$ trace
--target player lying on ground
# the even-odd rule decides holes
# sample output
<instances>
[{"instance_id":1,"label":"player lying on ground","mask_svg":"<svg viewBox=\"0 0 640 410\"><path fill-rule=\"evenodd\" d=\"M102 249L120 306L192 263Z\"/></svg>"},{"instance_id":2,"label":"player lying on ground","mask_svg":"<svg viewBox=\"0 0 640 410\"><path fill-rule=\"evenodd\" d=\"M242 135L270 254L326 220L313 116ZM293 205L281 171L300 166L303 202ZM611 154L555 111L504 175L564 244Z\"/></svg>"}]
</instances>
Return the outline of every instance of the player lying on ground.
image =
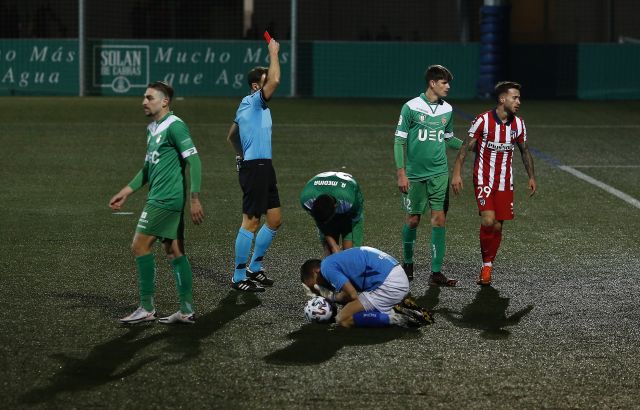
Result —
<instances>
[{"instance_id":1,"label":"player lying on ground","mask_svg":"<svg viewBox=\"0 0 640 410\"><path fill-rule=\"evenodd\" d=\"M385 327L392 326L413 327L433 323L432 315L427 310L422 310L407 296L409 291L409 282L399 262L391 256L377 249L369 247L355 247L330 255L323 260L315 259L307 260L301 267L301 280L308 294L322 296L334 302L344 305L335 318L337 324L344 327Z\"/></svg>"},{"instance_id":2,"label":"player lying on ground","mask_svg":"<svg viewBox=\"0 0 640 410\"><path fill-rule=\"evenodd\" d=\"M319 238L323 246L325 256L340 251L340 242L342 242L342 249L348 249L354 246L361 246L363 241L364 207L364 200L359 186L355 179L349 174L338 172L323 172L310 179L302 190L300 197L300 202L303 208L313 217L318 229Z\"/></svg>"}]
</instances>

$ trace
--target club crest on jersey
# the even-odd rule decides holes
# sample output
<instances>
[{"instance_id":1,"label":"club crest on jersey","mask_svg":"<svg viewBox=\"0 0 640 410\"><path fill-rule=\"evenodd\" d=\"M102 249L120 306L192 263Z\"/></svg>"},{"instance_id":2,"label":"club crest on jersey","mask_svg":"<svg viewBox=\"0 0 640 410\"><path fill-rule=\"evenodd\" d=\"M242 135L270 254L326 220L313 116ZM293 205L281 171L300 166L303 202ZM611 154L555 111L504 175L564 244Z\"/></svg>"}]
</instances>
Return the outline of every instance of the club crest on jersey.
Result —
<instances>
[{"instance_id":1,"label":"club crest on jersey","mask_svg":"<svg viewBox=\"0 0 640 410\"><path fill-rule=\"evenodd\" d=\"M424 114L421 114L419 117L420 121L423 122L425 121L426 117Z\"/></svg>"},{"instance_id":2,"label":"club crest on jersey","mask_svg":"<svg viewBox=\"0 0 640 410\"><path fill-rule=\"evenodd\" d=\"M517 134L517 130L511 130L510 133L511 138L514 139L516 138Z\"/></svg>"},{"instance_id":3,"label":"club crest on jersey","mask_svg":"<svg viewBox=\"0 0 640 410\"><path fill-rule=\"evenodd\" d=\"M442 117L441 119L442 125L445 125L447 123L447 119L446 117Z\"/></svg>"},{"instance_id":4,"label":"club crest on jersey","mask_svg":"<svg viewBox=\"0 0 640 410\"><path fill-rule=\"evenodd\" d=\"M481 206L485 206L485 202L486 203L484 198L480 198L479 202Z\"/></svg>"}]
</instances>

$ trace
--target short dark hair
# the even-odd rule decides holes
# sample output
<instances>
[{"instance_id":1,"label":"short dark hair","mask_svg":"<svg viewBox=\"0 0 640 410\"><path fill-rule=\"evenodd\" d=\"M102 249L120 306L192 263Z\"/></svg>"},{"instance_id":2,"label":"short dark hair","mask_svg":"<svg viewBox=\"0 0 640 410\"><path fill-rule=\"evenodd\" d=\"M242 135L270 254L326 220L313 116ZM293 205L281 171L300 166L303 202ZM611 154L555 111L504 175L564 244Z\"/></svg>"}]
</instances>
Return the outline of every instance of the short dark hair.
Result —
<instances>
[{"instance_id":1,"label":"short dark hair","mask_svg":"<svg viewBox=\"0 0 640 410\"><path fill-rule=\"evenodd\" d=\"M330 220L334 215L336 211L336 207L335 206L336 202L335 198L327 194L322 194L316 198L311 208L311 215L316 221L320 223L324 223Z\"/></svg>"},{"instance_id":2,"label":"short dark hair","mask_svg":"<svg viewBox=\"0 0 640 410\"><path fill-rule=\"evenodd\" d=\"M517 89L519 92L521 89L521 85L518 83L511 81L500 81L502 82L498 82L494 88L494 95L496 100L499 104L499 100L500 96L504 93L506 93L511 89Z\"/></svg>"},{"instance_id":3,"label":"short dark hair","mask_svg":"<svg viewBox=\"0 0 640 410\"><path fill-rule=\"evenodd\" d=\"M321 261L320 259L310 259L305 262L302 265L300 269L300 277L302 282L304 282L308 279L312 277L313 272L315 269L320 267Z\"/></svg>"},{"instance_id":4,"label":"short dark hair","mask_svg":"<svg viewBox=\"0 0 640 410\"><path fill-rule=\"evenodd\" d=\"M425 72L425 79L427 84L432 80L437 81L441 80L445 80L449 82L453 80L453 76L451 72L445 67L441 65L430 65Z\"/></svg>"},{"instance_id":5,"label":"short dark hair","mask_svg":"<svg viewBox=\"0 0 640 410\"><path fill-rule=\"evenodd\" d=\"M149 83L147 87L147 88L151 88L159 91L163 93L169 100L169 102L171 102L174 94L174 91L172 87L167 83L163 81L154 81L156 82Z\"/></svg>"},{"instance_id":6,"label":"short dark hair","mask_svg":"<svg viewBox=\"0 0 640 410\"><path fill-rule=\"evenodd\" d=\"M260 83L261 78L263 74L267 74L268 72L268 67L258 66L250 70L247 76L247 81L250 88L253 83Z\"/></svg>"}]
</instances>

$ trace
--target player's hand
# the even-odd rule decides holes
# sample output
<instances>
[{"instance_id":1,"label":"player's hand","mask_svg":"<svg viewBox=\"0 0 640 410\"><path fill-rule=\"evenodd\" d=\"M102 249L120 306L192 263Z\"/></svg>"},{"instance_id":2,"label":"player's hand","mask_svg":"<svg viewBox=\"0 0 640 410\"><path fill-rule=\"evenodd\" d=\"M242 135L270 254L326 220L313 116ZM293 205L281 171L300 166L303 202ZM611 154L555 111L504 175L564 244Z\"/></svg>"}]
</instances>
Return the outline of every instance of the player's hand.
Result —
<instances>
[{"instance_id":1,"label":"player's hand","mask_svg":"<svg viewBox=\"0 0 640 410\"><path fill-rule=\"evenodd\" d=\"M462 179L460 175L455 175L455 173L452 177L451 184L452 189L455 195L457 195L462 191L463 187L463 183Z\"/></svg>"},{"instance_id":2,"label":"player's hand","mask_svg":"<svg viewBox=\"0 0 640 410\"><path fill-rule=\"evenodd\" d=\"M242 167L243 157L240 155L236 155L235 159L236 161L236 169L238 173Z\"/></svg>"},{"instance_id":3,"label":"player's hand","mask_svg":"<svg viewBox=\"0 0 640 410\"><path fill-rule=\"evenodd\" d=\"M335 294L332 290L331 290L320 285L316 284L315 283L314 288L318 294L323 297L332 302L336 301Z\"/></svg>"},{"instance_id":4,"label":"player's hand","mask_svg":"<svg viewBox=\"0 0 640 410\"><path fill-rule=\"evenodd\" d=\"M190 210L192 221L195 225L201 224L204 220L204 212L198 197L191 197L190 204Z\"/></svg>"},{"instance_id":5,"label":"player's hand","mask_svg":"<svg viewBox=\"0 0 640 410\"><path fill-rule=\"evenodd\" d=\"M530 191L529 196L530 197L532 197L537 191L537 184L535 178L530 178L528 183L528 187Z\"/></svg>"},{"instance_id":6,"label":"player's hand","mask_svg":"<svg viewBox=\"0 0 640 410\"><path fill-rule=\"evenodd\" d=\"M308 287L305 283L302 283L302 286L304 290L306 296L311 297L317 296L317 294L316 293L312 291L312 289Z\"/></svg>"},{"instance_id":7,"label":"player's hand","mask_svg":"<svg viewBox=\"0 0 640 410\"><path fill-rule=\"evenodd\" d=\"M280 47L280 45L276 40L272 38L268 45L268 49L270 54L276 53L275 54L277 55L279 51Z\"/></svg>"},{"instance_id":8,"label":"player's hand","mask_svg":"<svg viewBox=\"0 0 640 410\"><path fill-rule=\"evenodd\" d=\"M398 185L400 192L405 193L407 193L409 188L409 181L404 172L402 175L398 175Z\"/></svg>"},{"instance_id":9,"label":"player's hand","mask_svg":"<svg viewBox=\"0 0 640 410\"><path fill-rule=\"evenodd\" d=\"M127 198L133 191L129 186L126 186L111 198L109 202L109 207L114 211L119 211L125 203Z\"/></svg>"}]
</instances>

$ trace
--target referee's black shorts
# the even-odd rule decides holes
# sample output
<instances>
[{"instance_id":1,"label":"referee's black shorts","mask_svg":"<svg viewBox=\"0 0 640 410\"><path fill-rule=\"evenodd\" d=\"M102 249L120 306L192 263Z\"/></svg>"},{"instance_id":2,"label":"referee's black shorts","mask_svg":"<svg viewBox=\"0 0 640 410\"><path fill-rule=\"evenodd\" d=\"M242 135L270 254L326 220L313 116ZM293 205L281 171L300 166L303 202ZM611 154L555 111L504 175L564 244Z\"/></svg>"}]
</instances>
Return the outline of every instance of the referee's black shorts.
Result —
<instances>
[{"instance_id":1,"label":"referee's black shorts","mask_svg":"<svg viewBox=\"0 0 640 410\"><path fill-rule=\"evenodd\" d=\"M244 214L257 217L266 214L267 210L280 207L280 203L277 185L276 174L270 159L258 159L254 160L243 161L239 173L239 180L243 193L243 199L242 210Z\"/></svg>"}]
</instances>

